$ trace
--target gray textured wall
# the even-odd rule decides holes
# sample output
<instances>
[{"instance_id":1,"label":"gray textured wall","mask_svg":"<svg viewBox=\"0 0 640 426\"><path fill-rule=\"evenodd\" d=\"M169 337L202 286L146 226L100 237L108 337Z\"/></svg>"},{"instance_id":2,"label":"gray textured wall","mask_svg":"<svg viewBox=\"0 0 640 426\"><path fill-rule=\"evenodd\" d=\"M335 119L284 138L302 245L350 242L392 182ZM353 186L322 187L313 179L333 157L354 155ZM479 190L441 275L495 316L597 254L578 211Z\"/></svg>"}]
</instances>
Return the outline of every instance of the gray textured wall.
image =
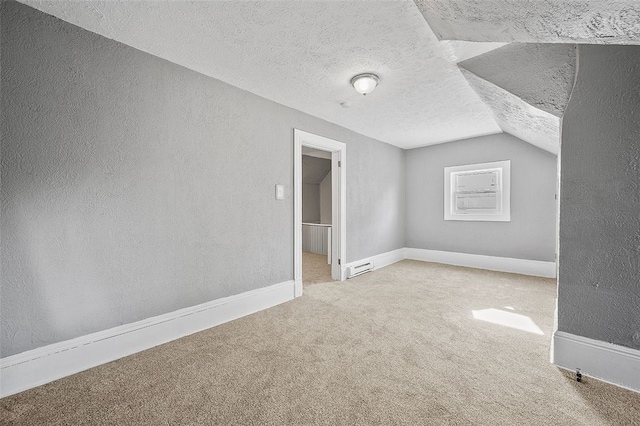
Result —
<instances>
[{"instance_id":1,"label":"gray textured wall","mask_svg":"<svg viewBox=\"0 0 640 426\"><path fill-rule=\"evenodd\" d=\"M558 319L559 330L640 350L640 81L640 46L593 46L585 45L578 48L578 75L572 96L563 120L562 136L560 225Z\"/></svg>"},{"instance_id":2,"label":"gray textured wall","mask_svg":"<svg viewBox=\"0 0 640 426\"><path fill-rule=\"evenodd\" d=\"M71 25L17 3L1 2L1 90L2 182L0 323L1 357L241 292L293 279L293 127L347 143L347 262L404 247L404 155L401 150L267 100ZM275 201L274 184L286 184L286 201Z\"/></svg>"},{"instance_id":3,"label":"gray textured wall","mask_svg":"<svg viewBox=\"0 0 640 426\"><path fill-rule=\"evenodd\" d=\"M326 224L332 224L332 177L330 172L322 181L319 186L320 194L320 222Z\"/></svg>"},{"instance_id":4,"label":"gray textured wall","mask_svg":"<svg viewBox=\"0 0 640 426\"><path fill-rule=\"evenodd\" d=\"M390 145L381 143L374 149L368 144L347 145L347 219L347 262L355 261L399 248L405 247L405 198L406 192L404 151ZM338 140L344 140L344 138L333 137Z\"/></svg>"},{"instance_id":5,"label":"gray textured wall","mask_svg":"<svg viewBox=\"0 0 640 426\"><path fill-rule=\"evenodd\" d=\"M556 169L557 157L507 134L498 134L406 151L407 218L406 223L406 247L545 261L555 261L556 214L555 199ZM443 205L444 167L493 161L511 160L511 222L483 222L443 221Z\"/></svg>"},{"instance_id":6,"label":"gray textured wall","mask_svg":"<svg viewBox=\"0 0 640 426\"><path fill-rule=\"evenodd\" d=\"M320 223L320 185L314 184L303 184L302 191L302 221L306 223Z\"/></svg>"}]
</instances>

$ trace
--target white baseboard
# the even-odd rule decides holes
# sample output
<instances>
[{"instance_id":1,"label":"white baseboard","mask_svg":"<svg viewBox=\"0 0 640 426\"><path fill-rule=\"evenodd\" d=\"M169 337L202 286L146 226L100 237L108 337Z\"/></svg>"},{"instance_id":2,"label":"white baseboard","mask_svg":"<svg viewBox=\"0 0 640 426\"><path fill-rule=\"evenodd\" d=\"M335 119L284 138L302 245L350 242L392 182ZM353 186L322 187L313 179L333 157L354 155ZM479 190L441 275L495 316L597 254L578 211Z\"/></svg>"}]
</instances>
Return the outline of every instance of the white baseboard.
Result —
<instances>
[{"instance_id":1,"label":"white baseboard","mask_svg":"<svg viewBox=\"0 0 640 426\"><path fill-rule=\"evenodd\" d=\"M556 331L553 337L553 344L552 363L559 367L573 371L579 368L582 374L634 391L640 392L640 351L560 331Z\"/></svg>"},{"instance_id":2,"label":"white baseboard","mask_svg":"<svg viewBox=\"0 0 640 426\"><path fill-rule=\"evenodd\" d=\"M294 297L298 297L302 296L303 292L303 283L301 278L296 278L294 284Z\"/></svg>"},{"instance_id":3,"label":"white baseboard","mask_svg":"<svg viewBox=\"0 0 640 426\"><path fill-rule=\"evenodd\" d=\"M556 266L555 262L550 262L489 256L451 252L412 248L406 248L406 258L408 259L425 261L497 271L552 278L556 278Z\"/></svg>"},{"instance_id":4,"label":"white baseboard","mask_svg":"<svg viewBox=\"0 0 640 426\"><path fill-rule=\"evenodd\" d=\"M373 263L373 270L376 270L385 267L402 260L406 259L405 252L405 248L398 249L362 259L342 265L342 276L346 278L348 277L348 270L350 266L361 265L362 263L371 262Z\"/></svg>"},{"instance_id":5,"label":"white baseboard","mask_svg":"<svg viewBox=\"0 0 640 426\"><path fill-rule=\"evenodd\" d=\"M292 280L220 299L114 328L28 351L0 359L0 397L8 396L150 348L274 306L294 299L294 281Z\"/></svg>"},{"instance_id":6,"label":"white baseboard","mask_svg":"<svg viewBox=\"0 0 640 426\"><path fill-rule=\"evenodd\" d=\"M344 278L348 276L347 272L349 267L372 261L374 270L384 267L405 259L416 260L497 271L552 278L556 278L556 262L550 262L470 254L422 249L412 248L401 248L346 264L342 266L342 273Z\"/></svg>"}]
</instances>

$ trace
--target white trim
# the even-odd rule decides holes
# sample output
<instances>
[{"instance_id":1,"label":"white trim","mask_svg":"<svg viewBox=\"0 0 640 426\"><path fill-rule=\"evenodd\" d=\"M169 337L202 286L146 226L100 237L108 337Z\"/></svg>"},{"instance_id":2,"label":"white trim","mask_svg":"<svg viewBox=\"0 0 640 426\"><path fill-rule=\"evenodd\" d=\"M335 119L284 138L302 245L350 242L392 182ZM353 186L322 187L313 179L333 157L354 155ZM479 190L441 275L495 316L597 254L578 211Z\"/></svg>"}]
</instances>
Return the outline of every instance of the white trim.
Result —
<instances>
[{"instance_id":1,"label":"white trim","mask_svg":"<svg viewBox=\"0 0 640 426\"><path fill-rule=\"evenodd\" d=\"M277 305L293 299L294 295L294 280L281 283L231 296L95 333L28 351L0 359L0 397L5 397L61 378L150 348Z\"/></svg>"},{"instance_id":2,"label":"white trim","mask_svg":"<svg viewBox=\"0 0 640 426\"><path fill-rule=\"evenodd\" d=\"M294 200L294 285L294 297L301 297L303 288L302 283L302 219L302 145L298 140L297 130L294 128L294 188L293 192Z\"/></svg>"},{"instance_id":3,"label":"white trim","mask_svg":"<svg viewBox=\"0 0 640 426\"><path fill-rule=\"evenodd\" d=\"M406 259L405 253L406 249L404 248L391 251L380 254L365 258L343 265L343 274L345 277L348 276L348 271L349 267L364 264L362 263L372 262L373 266L373 270L376 270L385 267L402 260Z\"/></svg>"},{"instance_id":4,"label":"white trim","mask_svg":"<svg viewBox=\"0 0 640 426\"><path fill-rule=\"evenodd\" d=\"M415 260L490 270L551 278L555 278L555 262L548 262L522 259L508 258L433 250L410 248L405 247L348 263L343 266L343 273L346 277L349 266L354 266L369 262L373 262L373 270L379 269L405 259Z\"/></svg>"},{"instance_id":5,"label":"white trim","mask_svg":"<svg viewBox=\"0 0 640 426\"><path fill-rule=\"evenodd\" d=\"M409 259L425 261L497 271L552 278L556 278L556 262L550 262L520 259L490 256L442 251L412 248L406 248L406 258Z\"/></svg>"},{"instance_id":6,"label":"white trim","mask_svg":"<svg viewBox=\"0 0 640 426\"><path fill-rule=\"evenodd\" d=\"M560 331L556 331L553 337L553 344L552 363L561 368L573 371L580 369L581 373L615 385L635 391L640 393L640 351Z\"/></svg>"},{"instance_id":7,"label":"white trim","mask_svg":"<svg viewBox=\"0 0 640 426\"><path fill-rule=\"evenodd\" d=\"M346 144L344 143L302 131L294 128L294 267L295 297L302 296L302 237L301 233L302 215L302 146L332 152L332 226L331 230L332 251L332 279L342 281L346 279L345 270L339 264L338 259L344 262L346 258Z\"/></svg>"},{"instance_id":8,"label":"white trim","mask_svg":"<svg viewBox=\"0 0 640 426\"><path fill-rule=\"evenodd\" d=\"M332 279L342 281L347 278L342 272L340 263L346 261L346 145L341 143L341 148L337 151L332 151L332 172L331 176L332 188L332 225L333 223L331 241L332 245L331 250L332 256L331 269Z\"/></svg>"}]
</instances>

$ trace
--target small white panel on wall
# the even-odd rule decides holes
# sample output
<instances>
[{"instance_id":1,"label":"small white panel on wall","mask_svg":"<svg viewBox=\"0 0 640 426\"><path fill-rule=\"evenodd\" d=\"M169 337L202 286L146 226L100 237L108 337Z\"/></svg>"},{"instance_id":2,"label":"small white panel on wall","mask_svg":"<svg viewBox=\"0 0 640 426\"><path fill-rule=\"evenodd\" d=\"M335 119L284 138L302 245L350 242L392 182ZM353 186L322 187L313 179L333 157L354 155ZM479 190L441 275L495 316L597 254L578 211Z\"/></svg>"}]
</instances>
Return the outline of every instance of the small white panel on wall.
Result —
<instances>
[{"instance_id":1,"label":"small white panel on wall","mask_svg":"<svg viewBox=\"0 0 640 426\"><path fill-rule=\"evenodd\" d=\"M475 221L510 221L510 160L496 162L444 167L444 220Z\"/></svg>"}]
</instances>

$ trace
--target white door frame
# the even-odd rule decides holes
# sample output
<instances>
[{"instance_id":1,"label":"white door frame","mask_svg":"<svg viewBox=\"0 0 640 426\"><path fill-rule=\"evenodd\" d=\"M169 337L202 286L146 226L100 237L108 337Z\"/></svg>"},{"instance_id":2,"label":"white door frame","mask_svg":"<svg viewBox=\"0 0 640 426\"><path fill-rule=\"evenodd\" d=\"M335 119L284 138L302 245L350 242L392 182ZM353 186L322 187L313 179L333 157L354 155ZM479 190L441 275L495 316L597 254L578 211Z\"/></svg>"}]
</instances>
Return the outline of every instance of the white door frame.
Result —
<instances>
[{"instance_id":1,"label":"white door frame","mask_svg":"<svg viewBox=\"0 0 640 426\"><path fill-rule=\"evenodd\" d=\"M332 259L331 271L332 279L341 281L345 280L346 270L343 266L346 258L346 145L347 144L296 129L294 129L294 262L295 298L302 295L302 146L331 152L332 167L331 171L332 193L332 225L331 229Z\"/></svg>"}]
</instances>

